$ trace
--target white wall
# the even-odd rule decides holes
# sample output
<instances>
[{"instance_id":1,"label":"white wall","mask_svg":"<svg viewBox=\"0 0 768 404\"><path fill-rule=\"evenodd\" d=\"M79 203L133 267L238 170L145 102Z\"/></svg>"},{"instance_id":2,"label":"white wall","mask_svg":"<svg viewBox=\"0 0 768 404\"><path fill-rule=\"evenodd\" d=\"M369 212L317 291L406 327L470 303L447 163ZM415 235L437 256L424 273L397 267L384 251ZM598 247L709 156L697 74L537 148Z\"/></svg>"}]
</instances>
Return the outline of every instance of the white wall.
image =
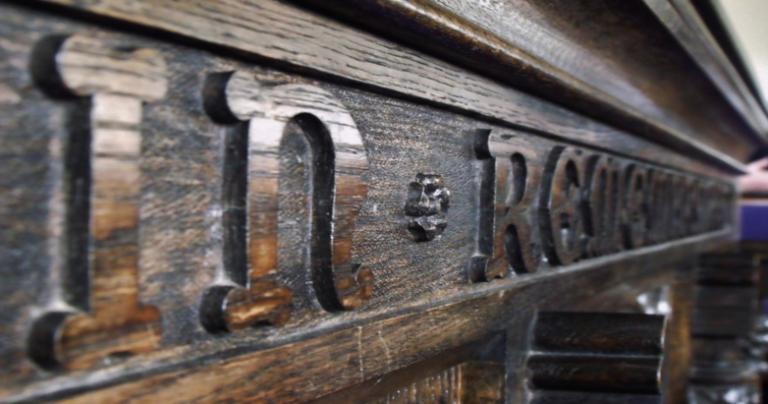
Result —
<instances>
[{"instance_id":1,"label":"white wall","mask_svg":"<svg viewBox=\"0 0 768 404\"><path fill-rule=\"evenodd\" d=\"M715 5L719 8L726 26L731 32L735 43L741 52L745 61L762 93L764 104L768 105L768 69L768 0L714 0Z\"/></svg>"}]
</instances>

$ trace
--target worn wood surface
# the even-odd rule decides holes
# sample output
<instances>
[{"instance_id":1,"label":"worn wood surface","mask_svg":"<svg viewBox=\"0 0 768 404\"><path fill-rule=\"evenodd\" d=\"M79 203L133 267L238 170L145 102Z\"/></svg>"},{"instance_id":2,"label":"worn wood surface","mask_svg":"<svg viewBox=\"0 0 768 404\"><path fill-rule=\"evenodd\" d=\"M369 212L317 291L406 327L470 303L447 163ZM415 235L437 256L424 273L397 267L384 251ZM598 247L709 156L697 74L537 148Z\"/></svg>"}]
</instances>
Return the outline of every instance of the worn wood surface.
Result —
<instances>
[{"instance_id":1,"label":"worn wood surface","mask_svg":"<svg viewBox=\"0 0 768 404\"><path fill-rule=\"evenodd\" d=\"M679 145L691 146L690 139L698 139L710 145L718 145L727 138L724 133L736 131L763 139L768 129L768 122L763 111L754 107L755 99L747 110L737 88L724 88L725 98L706 75L702 75L642 2L624 2L620 4L599 0L577 2L561 1L496 0L476 3L459 0L411 1L358 1L353 5L331 2L304 0L297 2L341 16L349 23L375 30L383 35L400 39L410 46L435 54L502 82L513 84L555 102L621 126L632 126L636 131ZM744 139L730 151L737 153L751 150L751 139ZM710 114L719 115L717 129L704 117ZM718 69L728 62L717 58L716 63L705 60ZM730 111L729 99L738 101ZM684 91L668 92L672 86ZM675 86L683 80L685 86ZM702 116L702 109L710 111Z\"/></svg>"},{"instance_id":2,"label":"worn wood surface","mask_svg":"<svg viewBox=\"0 0 768 404\"><path fill-rule=\"evenodd\" d=\"M661 362L662 373L682 379L689 354L684 293L696 255L734 236L733 169L740 166L724 153L698 152L654 143L627 127L620 130L425 55L282 1L143 3L106 1L76 4L129 22L124 24L40 2L0 4L0 184L0 248L0 400L13 402L58 399L75 402L143 400L176 402L211 400L296 401L373 396L386 400L508 401L554 400L531 392L528 365L536 313L559 311L626 312L666 315L674 362ZM679 384L658 384L667 403L680 396ZM148 24L192 39L146 30Z\"/></svg>"},{"instance_id":3,"label":"worn wood surface","mask_svg":"<svg viewBox=\"0 0 768 404\"><path fill-rule=\"evenodd\" d=\"M539 312L535 321L531 347L532 353L527 361L534 395L539 395L539 401L545 401L540 397L552 391L559 392L562 401L573 400L577 397L600 397L614 393L621 393L629 400L656 395L661 400L662 375L661 368L664 347L666 319L664 315L650 314L595 312Z\"/></svg>"},{"instance_id":4,"label":"worn wood surface","mask_svg":"<svg viewBox=\"0 0 768 404\"><path fill-rule=\"evenodd\" d=\"M62 185L65 195L55 195L56 200L64 199L64 224L56 221L51 225L60 228L59 236L49 241L63 246L61 265L51 268L58 279L62 301L80 312L74 313L52 308L36 320L30 332L30 356L42 366L85 369L111 355L129 355L154 350L160 339L160 315L155 307L141 305L138 301L138 230L140 191L141 102L158 100L166 94L165 65L161 57L150 50L122 51L86 37L73 36L68 38L49 37L40 41L33 52L30 69L37 84L49 92L70 93L87 98L67 112L68 135L65 139L65 178Z\"/></svg>"},{"instance_id":5,"label":"worn wood surface","mask_svg":"<svg viewBox=\"0 0 768 404\"><path fill-rule=\"evenodd\" d=\"M154 371L128 363L105 370L95 377L84 374L59 377L55 381L29 385L16 396L9 397L15 400L37 397L57 397L81 393L75 397L77 401L143 399L181 401L204 398L217 399L248 397L257 400L269 398L298 401L320 396L385 374L389 371L427 359L444 350L464 345L485 336L486 331L500 329L533 308L588 307L584 302L597 291L593 288L607 289L629 283L640 290L648 290L661 284L673 281L675 273L649 264L648 259L660 252L651 247L631 259L618 261L607 259L600 265L579 265L573 270L528 281L503 280L477 291L460 302L442 302L432 309L425 305L400 308L408 313L377 321L373 318L363 318L352 322L329 324L313 332L321 336L266 349L271 343L266 340L228 344L226 349L208 344L169 350L155 357L157 361ZM668 250L667 258L677 262L688 255L697 243L690 242ZM300 370L302 383L280 376ZM387 350L397 346L397 355L387 355ZM297 361L292 358L298 353L307 360ZM301 336L287 334L288 342ZM246 378L249 383L239 383Z\"/></svg>"},{"instance_id":6,"label":"worn wood surface","mask_svg":"<svg viewBox=\"0 0 768 404\"><path fill-rule=\"evenodd\" d=\"M504 360L505 338L503 333L497 333L457 348L444 351L433 357L382 376L326 396L320 398L315 402L324 403L373 401L388 403L450 402L454 403L495 402L504 402L505 388L504 384L505 372Z\"/></svg>"},{"instance_id":7,"label":"worn wood surface","mask_svg":"<svg viewBox=\"0 0 768 404\"><path fill-rule=\"evenodd\" d=\"M537 100L520 103L522 93L432 57L422 55L396 43L347 27L332 20L276 1L157 2L150 5L137 1L85 1L53 0L52 2L74 6L98 15L109 16L170 32L229 49L234 49L250 57L269 58L293 65L305 70L314 71L374 86L404 95L482 115L516 125L551 128L544 131L552 135L588 140L601 133L615 135L615 129L567 114L557 119L547 119L545 126L540 119L540 109L565 111L554 104ZM750 146L723 136L715 143L691 134L678 136L653 136L653 140L675 146L693 155L735 170L744 170L739 162L749 154ZM742 133L743 128L723 129L728 133ZM628 149L639 151L647 147L638 145ZM626 129L634 131L641 128L632 126ZM706 121L708 128L713 125L711 121ZM623 98L635 97L624 93Z\"/></svg>"}]
</instances>

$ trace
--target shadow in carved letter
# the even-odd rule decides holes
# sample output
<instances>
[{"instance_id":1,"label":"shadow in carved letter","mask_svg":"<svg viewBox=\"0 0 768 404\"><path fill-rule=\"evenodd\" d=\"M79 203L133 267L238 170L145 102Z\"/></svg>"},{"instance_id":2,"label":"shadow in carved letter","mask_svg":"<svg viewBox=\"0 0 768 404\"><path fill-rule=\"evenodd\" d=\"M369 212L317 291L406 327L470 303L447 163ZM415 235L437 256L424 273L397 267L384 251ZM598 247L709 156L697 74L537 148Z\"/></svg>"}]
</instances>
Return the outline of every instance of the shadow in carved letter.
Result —
<instances>
[{"instance_id":1,"label":"shadow in carved letter","mask_svg":"<svg viewBox=\"0 0 768 404\"><path fill-rule=\"evenodd\" d=\"M635 164L631 164L625 170L625 186L624 191L622 227L624 236L624 244L626 248L638 248L645 244L645 237L648 226L648 217L647 188L648 186L647 171Z\"/></svg>"},{"instance_id":2,"label":"shadow in carved letter","mask_svg":"<svg viewBox=\"0 0 768 404\"><path fill-rule=\"evenodd\" d=\"M580 258L584 247L584 219L587 215L587 210L582 193L584 184L582 159L577 150L556 146L550 154L545 171L545 176L540 208L542 235L547 256L552 265L567 265Z\"/></svg>"},{"instance_id":3,"label":"shadow in carved letter","mask_svg":"<svg viewBox=\"0 0 768 404\"><path fill-rule=\"evenodd\" d=\"M141 139L142 102L161 99L166 92L165 63L155 51L109 46L97 40L79 36L46 38L35 47L31 68L36 82L48 94L69 99L63 104L68 110L64 157L65 218L61 237L51 242L61 244L64 257L59 268L53 268L61 286L59 309L49 311L35 321L30 334L29 351L30 357L43 367L86 368L106 359L149 351L158 346L161 329L159 312L154 307L141 305L138 300L138 231L140 188L139 160Z\"/></svg>"},{"instance_id":4,"label":"shadow in carved letter","mask_svg":"<svg viewBox=\"0 0 768 404\"><path fill-rule=\"evenodd\" d=\"M534 227L531 219L536 213L532 208L540 180L540 171L530 164L531 158L526 156L528 152L522 144L518 144L517 137L511 133L484 130L476 132L474 148L477 159L478 207L478 216L475 240L475 252L469 264L468 277L471 282L486 281L507 276L510 267L515 273L535 272L540 262L540 245L535 242Z\"/></svg>"},{"instance_id":5,"label":"shadow in carved letter","mask_svg":"<svg viewBox=\"0 0 768 404\"><path fill-rule=\"evenodd\" d=\"M280 326L290 317L292 292L276 283L278 264L278 233L280 188L302 189L295 194L307 196L305 213L310 216L305 253L308 258L313 289L320 306L329 311L355 308L372 295L372 272L351 261L352 235L356 218L367 193L367 187L362 178L368 167L363 141L352 118L340 102L327 92L315 86L297 84L265 85L243 72L210 75L204 90L206 109L215 120L240 125L228 142L224 184L225 270L231 284L213 286L206 292L201 309L201 320L208 331L231 331L266 323ZM304 163L298 164L282 161L287 153Z\"/></svg>"},{"instance_id":6,"label":"shadow in carved letter","mask_svg":"<svg viewBox=\"0 0 768 404\"><path fill-rule=\"evenodd\" d=\"M619 212L620 178L620 170L617 163L610 157L598 155L589 156L587 167L587 193L588 214L586 218L585 229L589 239L585 252L589 258L617 252L620 246Z\"/></svg>"},{"instance_id":7,"label":"shadow in carved letter","mask_svg":"<svg viewBox=\"0 0 768 404\"><path fill-rule=\"evenodd\" d=\"M665 316L629 313L547 312L539 312L532 330L531 352L527 360L527 371L531 396L529 402L537 404L556 403L662 403L662 364L664 348Z\"/></svg>"}]
</instances>

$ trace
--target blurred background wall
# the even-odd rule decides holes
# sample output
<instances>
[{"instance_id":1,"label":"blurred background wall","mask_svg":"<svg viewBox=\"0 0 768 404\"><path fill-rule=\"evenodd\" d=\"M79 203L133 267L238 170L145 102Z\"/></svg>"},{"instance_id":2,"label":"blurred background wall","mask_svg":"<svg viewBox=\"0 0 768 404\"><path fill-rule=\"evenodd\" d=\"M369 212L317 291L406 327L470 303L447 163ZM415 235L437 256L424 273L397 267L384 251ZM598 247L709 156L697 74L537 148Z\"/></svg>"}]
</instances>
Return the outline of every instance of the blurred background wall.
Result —
<instances>
[{"instance_id":1,"label":"blurred background wall","mask_svg":"<svg viewBox=\"0 0 768 404\"><path fill-rule=\"evenodd\" d=\"M720 13L727 28L731 32L736 46L743 55L747 67L751 72L760 91L764 105L768 105L766 94L768 94L768 0L713 0L714 5L718 8Z\"/></svg>"}]
</instances>

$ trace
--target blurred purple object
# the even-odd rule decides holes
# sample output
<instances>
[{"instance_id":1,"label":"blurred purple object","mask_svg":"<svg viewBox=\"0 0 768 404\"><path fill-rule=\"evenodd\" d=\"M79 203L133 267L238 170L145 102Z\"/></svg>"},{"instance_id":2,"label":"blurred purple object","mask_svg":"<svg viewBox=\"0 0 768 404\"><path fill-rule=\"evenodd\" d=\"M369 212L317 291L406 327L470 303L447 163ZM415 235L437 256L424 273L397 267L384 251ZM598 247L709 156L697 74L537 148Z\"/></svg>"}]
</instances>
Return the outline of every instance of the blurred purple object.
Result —
<instances>
[{"instance_id":1,"label":"blurred purple object","mask_svg":"<svg viewBox=\"0 0 768 404\"><path fill-rule=\"evenodd\" d=\"M748 241L768 241L768 204L764 203L758 204L743 204L741 207L741 239Z\"/></svg>"}]
</instances>

